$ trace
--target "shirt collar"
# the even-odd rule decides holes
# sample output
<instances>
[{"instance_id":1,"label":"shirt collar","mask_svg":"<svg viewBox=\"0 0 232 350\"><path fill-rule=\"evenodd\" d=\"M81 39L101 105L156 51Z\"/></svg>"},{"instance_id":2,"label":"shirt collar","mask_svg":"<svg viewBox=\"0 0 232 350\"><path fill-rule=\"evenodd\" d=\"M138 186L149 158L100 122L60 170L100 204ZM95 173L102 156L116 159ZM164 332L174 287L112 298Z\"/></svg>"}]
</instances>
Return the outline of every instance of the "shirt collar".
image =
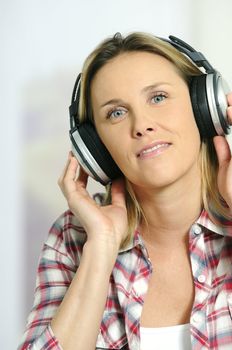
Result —
<instances>
[{"instance_id":1,"label":"shirt collar","mask_svg":"<svg viewBox=\"0 0 232 350\"><path fill-rule=\"evenodd\" d=\"M232 237L232 221L224 219L223 217L217 216L213 214L209 215L209 214L204 208L196 222L198 224L217 234L224 236Z\"/></svg>"},{"instance_id":2,"label":"shirt collar","mask_svg":"<svg viewBox=\"0 0 232 350\"><path fill-rule=\"evenodd\" d=\"M122 253L132 249L137 246L139 246L139 245L143 247L144 245L141 235L139 233L138 229L136 229L130 240L125 247L121 248L119 251L119 253Z\"/></svg>"},{"instance_id":3,"label":"shirt collar","mask_svg":"<svg viewBox=\"0 0 232 350\"><path fill-rule=\"evenodd\" d=\"M223 236L227 236L232 238L232 221L226 220L221 217L216 216L218 217L209 216L208 212L204 209L203 209L199 217L196 221L195 223L215 233ZM130 240L125 247L120 249L118 253L122 253L130 250L137 246L139 246L139 244L142 248L144 245L141 235L139 233L138 229L136 229Z\"/></svg>"}]
</instances>

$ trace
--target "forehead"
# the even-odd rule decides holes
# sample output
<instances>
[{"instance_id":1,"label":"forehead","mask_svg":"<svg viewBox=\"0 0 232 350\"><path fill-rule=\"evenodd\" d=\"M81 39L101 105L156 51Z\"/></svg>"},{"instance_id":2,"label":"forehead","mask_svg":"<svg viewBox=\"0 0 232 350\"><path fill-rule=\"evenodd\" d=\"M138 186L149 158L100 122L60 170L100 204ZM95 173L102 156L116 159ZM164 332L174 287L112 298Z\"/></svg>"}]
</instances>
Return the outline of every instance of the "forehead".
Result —
<instances>
[{"instance_id":1,"label":"forehead","mask_svg":"<svg viewBox=\"0 0 232 350\"><path fill-rule=\"evenodd\" d=\"M141 51L137 51L135 52L131 52L123 53L117 56L109 61L102 67L99 70L94 77L91 86L91 90L97 90L101 89L105 86L108 88L113 86L114 84L118 85L120 83L121 87L125 83L134 83L140 81L141 84L146 81L147 84L147 79L154 83L154 79L171 79L177 76L180 76L176 66L166 58L157 54Z\"/></svg>"}]
</instances>

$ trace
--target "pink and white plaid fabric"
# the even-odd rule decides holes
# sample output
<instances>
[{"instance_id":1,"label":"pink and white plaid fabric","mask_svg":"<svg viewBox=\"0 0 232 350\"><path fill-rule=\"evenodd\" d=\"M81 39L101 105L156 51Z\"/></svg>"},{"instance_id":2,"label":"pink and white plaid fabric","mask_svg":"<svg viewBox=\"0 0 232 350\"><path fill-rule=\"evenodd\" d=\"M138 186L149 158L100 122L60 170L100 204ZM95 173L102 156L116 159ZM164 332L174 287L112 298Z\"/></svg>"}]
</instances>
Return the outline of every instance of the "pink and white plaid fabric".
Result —
<instances>
[{"instance_id":1,"label":"pink and white plaid fabric","mask_svg":"<svg viewBox=\"0 0 232 350\"><path fill-rule=\"evenodd\" d=\"M223 228L212 223L206 211L203 210L199 218L192 226L189 232L189 251L195 287L195 299L190 320L192 350L213 349L227 350L232 349L232 222L223 222ZM62 350L50 327L50 322L66 292L78 267L86 237L85 232L71 212L67 211L59 218L52 227L42 251L38 268L34 304L30 314L24 336L17 350ZM125 249L120 251L111 275L106 305L95 349L119 349L140 350L140 319L145 295L147 290L149 277L152 272L152 267L145 247L138 231L136 231L133 240Z\"/></svg>"}]
</instances>

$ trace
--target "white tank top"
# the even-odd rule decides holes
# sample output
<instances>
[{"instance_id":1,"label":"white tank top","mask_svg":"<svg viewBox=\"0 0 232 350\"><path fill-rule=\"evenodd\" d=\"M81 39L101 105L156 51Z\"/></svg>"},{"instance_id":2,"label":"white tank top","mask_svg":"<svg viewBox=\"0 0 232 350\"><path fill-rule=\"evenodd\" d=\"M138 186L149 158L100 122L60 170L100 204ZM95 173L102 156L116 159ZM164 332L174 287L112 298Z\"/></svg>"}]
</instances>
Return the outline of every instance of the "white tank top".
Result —
<instances>
[{"instance_id":1,"label":"white tank top","mask_svg":"<svg viewBox=\"0 0 232 350\"><path fill-rule=\"evenodd\" d=\"M140 349L143 350L190 350L192 349L190 335L190 324L181 325L166 327L154 328L140 327L140 337L141 341Z\"/></svg>"}]
</instances>

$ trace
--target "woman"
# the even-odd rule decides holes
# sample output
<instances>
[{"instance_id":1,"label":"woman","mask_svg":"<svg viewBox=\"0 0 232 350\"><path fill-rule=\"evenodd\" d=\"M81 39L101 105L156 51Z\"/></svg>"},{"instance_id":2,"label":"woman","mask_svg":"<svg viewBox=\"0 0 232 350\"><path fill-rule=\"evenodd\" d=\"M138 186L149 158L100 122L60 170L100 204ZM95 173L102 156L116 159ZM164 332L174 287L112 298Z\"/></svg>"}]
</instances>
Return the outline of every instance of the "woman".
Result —
<instances>
[{"instance_id":1,"label":"woman","mask_svg":"<svg viewBox=\"0 0 232 350\"><path fill-rule=\"evenodd\" d=\"M86 190L87 176L71 153L59 183L70 209L59 218L52 227L42 252L38 272L34 306L29 316L27 329L19 349L133 349L230 349L232 342L232 240L231 236L232 186L231 154L226 139L222 136L216 136L213 140L201 138L194 116L189 90L192 77L203 74L191 61L169 44L150 35L135 33L123 39L119 34L104 41L87 59L83 68L80 99L80 117L83 123L87 114L101 139L124 176L115 180L107 187L108 197L102 205L90 198ZM228 94L227 120L232 121L232 94Z\"/></svg>"}]
</instances>

